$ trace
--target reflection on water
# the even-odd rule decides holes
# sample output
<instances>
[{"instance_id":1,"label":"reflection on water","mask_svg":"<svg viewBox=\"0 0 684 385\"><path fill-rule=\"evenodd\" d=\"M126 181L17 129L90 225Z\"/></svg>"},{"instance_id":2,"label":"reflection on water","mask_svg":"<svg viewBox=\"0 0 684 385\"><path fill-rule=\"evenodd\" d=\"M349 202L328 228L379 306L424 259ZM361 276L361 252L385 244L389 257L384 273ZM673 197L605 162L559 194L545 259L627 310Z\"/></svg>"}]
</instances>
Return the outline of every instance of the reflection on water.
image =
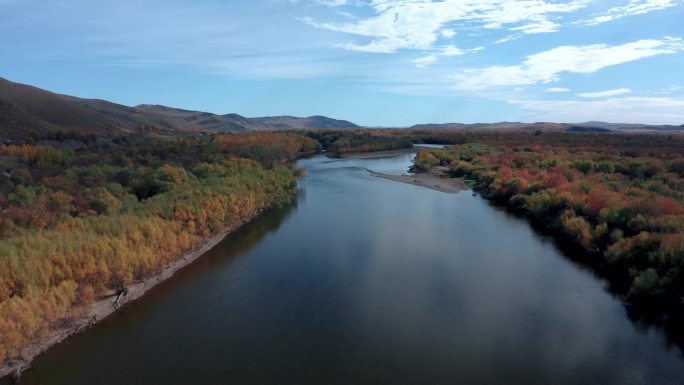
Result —
<instances>
[{"instance_id":1,"label":"reflection on water","mask_svg":"<svg viewBox=\"0 0 684 385\"><path fill-rule=\"evenodd\" d=\"M452 195L368 176L366 168L388 173L405 173L413 154L367 160L334 160L319 156L299 163L309 169L296 209L271 213L236 233L202 259L117 316L43 355L21 381L27 384L151 384L155 383L248 384L622 384L679 384L684 376L684 363L678 348L667 349L665 334L654 328L635 328L620 302L606 293L603 282L563 257L552 239L537 234L527 223L491 207L487 202L466 192Z\"/></svg>"}]
</instances>

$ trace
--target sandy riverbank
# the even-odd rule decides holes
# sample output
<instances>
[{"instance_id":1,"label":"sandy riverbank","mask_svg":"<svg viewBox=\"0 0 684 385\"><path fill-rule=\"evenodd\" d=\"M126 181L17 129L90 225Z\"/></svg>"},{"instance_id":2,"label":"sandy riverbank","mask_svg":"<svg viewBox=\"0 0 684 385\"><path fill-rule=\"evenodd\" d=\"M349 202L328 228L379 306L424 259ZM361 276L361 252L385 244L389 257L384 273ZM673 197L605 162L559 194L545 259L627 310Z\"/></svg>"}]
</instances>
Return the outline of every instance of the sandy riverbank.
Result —
<instances>
[{"instance_id":1,"label":"sandy riverbank","mask_svg":"<svg viewBox=\"0 0 684 385\"><path fill-rule=\"evenodd\" d=\"M371 170L366 170L373 176L398 182L410 184L448 193L457 193L469 188L463 182L457 179L448 177L445 173L446 167L436 167L427 173L419 173L412 175L395 175L382 173ZM414 154L418 152L420 146L418 145L411 149L404 149L381 151L362 153L354 153L343 155L341 159L375 159L395 156L405 154Z\"/></svg>"},{"instance_id":2,"label":"sandy riverbank","mask_svg":"<svg viewBox=\"0 0 684 385\"><path fill-rule=\"evenodd\" d=\"M83 331L109 316L117 310L113 305L114 295L102 299L90 305L83 315L69 321L67 325L54 330L37 342L31 345L24 350L21 358L6 360L0 367L0 378L11 376L18 377L22 372L30 367L33 360L37 356L53 346L65 340L75 334ZM158 274L142 281L127 286L128 291L127 295L122 297L120 302L122 306L139 298L153 287L171 277L174 273L193 262L210 250L220 242L229 234L233 232L262 213L266 209L261 209L249 217L202 241L200 245L184 253L176 260L167 266Z\"/></svg>"},{"instance_id":3,"label":"sandy riverbank","mask_svg":"<svg viewBox=\"0 0 684 385\"><path fill-rule=\"evenodd\" d=\"M416 153L418 150L415 148L411 149L404 149L390 150L370 152L352 153L344 154L340 157L343 159L375 159L394 156L403 154L407 154Z\"/></svg>"},{"instance_id":4,"label":"sandy riverbank","mask_svg":"<svg viewBox=\"0 0 684 385\"><path fill-rule=\"evenodd\" d=\"M410 184L448 193L457 193L469 188L460 180L440 175L438 171L436 171L429 173L420 173L413 175L403 175L399 176L381 173L368 170L371 175L377 177L403 183Z\"/></svg>"}]
</instances>

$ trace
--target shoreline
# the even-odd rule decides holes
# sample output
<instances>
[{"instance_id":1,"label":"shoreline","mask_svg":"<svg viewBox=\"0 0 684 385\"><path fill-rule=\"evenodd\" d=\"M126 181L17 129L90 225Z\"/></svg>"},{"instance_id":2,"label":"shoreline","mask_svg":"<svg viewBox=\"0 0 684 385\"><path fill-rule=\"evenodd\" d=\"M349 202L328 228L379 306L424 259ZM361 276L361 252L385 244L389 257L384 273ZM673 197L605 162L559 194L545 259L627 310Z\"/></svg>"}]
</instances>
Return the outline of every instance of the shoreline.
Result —
<instances>
[{"instance_id":1,"label":"shoreline","mask_svg":"<svg viewBox=\"0 0 684 385\"><path fill-rule=\"evenodd\" d=\"M359 160L364 159L374 159L394 156L396 155L416 153L418 149L414 148L405 148L407 149L384 150L380 151L362 152L354 152L340 155L341 159Z\"/></svg>"},{"instance_id":2,"label":"shoreline","mask_svg":"<svg viewBox=\"0 0 684 385\"><path fill-rule=\"evenodd\" d=\"M52 331L38 341L27 347L22 353L20 358L8 359L0 365L0 380L7 377L18 379L22 372L30 368L35 358L53 346L65 341L72 336L88 329L122 308L126 304L142 297L147 291L170 278L179 270L189 265L212 249L229 235L259 216L271 207L264 207L237 223L227 227L218 233L202 240L197 246L183 253L175 260L165 267L161 272L142 281L129 285L127 294L121 297L118 307L115 308L113 302L115 295L105 297L86 307L88 309L83 314L69 321L66 326L62 326Z\"/></svg>"},{"instance_id":3,"label":"shoreline","mask_svg":"<svg viewBox=\"0 0 684 385\"><path fill-rule=\"evenodd\" d=\"M447 193L454 194L467 190L469 187L459 180L454 178L443 177L434 172L426 173L420 173L413 175L393 175L376 172L371 170L367 170L371 176L389 180L397 182L409 184Z\"/></svg>"},{"instance_id":4,"label":"shoreline","mask_svg":"<svg viewBox=\"0 0 684 385\"><path fill-rule=\"evenodd\" d=\"M74 335L85 331L122 308L126 304L134 301L140 298L149 290L173 276L179 270L189 265L209 251L229 235L247 223L255 219L271 207L264 207L237 223L227 227L218 233L202 240L197 246L183 253L175 260L162 269L158 274L127 286L128 293L121 298L116 309L113 302L116 296L109 293L102 293L97 301L85 307L86 311L82 314L70 320L66 321L66 325L57 328L26 348L19 357L8 359L0 364L0 381L7 378L18 379L24 371L30 368L35 358L49 349ZM456 179L440 177L435 171L408 176L396 176L367 170L372 176L398 182L410 184L448 193L457 193L469 188ZM369 159L389 157L404 154L416 153L416 148L351 153L342 155L342 159Z\"/></svg>"}]
</instances>

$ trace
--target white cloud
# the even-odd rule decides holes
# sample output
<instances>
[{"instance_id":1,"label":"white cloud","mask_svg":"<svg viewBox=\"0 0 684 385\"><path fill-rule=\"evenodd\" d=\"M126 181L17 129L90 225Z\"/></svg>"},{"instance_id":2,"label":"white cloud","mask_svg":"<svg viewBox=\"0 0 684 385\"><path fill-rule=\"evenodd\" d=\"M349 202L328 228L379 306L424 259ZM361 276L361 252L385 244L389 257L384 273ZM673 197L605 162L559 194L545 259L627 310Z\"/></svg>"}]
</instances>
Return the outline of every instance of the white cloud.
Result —
<instances>
[{"instance_id":1,"label":"white cloud","mask_svg":"<svg viewBox=\"0 0 684 385\"><path fill-rule=\"evenodd\" d=\"M678 38L667 37L662 40L642 40L615 46L600 44L581 46L562 46L529 56L522 64L511 66L494 66L477 69L466 70L453 76L456 81L456 88L468 90L483 90L491 87L502 86L519 86L540 83L547 83L560 80L559 74L566 72L586 74L595 72L603 68L662 54L672 54L684 50L684 43Z\"/></svg>"},{"instance_id":2,"label":"white cloud","mask_svg":"<svg viewBox=\"0 0 684 385\"><path fill-rule=\"evenodd\" d=\"M330 7L337 7L345 5L346 5L350 2L347 0L315 0L314 3ZM296 0L292 0L290 1L296 2Z\"/></svg>"},{"instance_id":3,"label":"white cloud","mask_svg":"<svg viewBox=\"0 0 684 385\"><path fill-rule=\"evenodd\" d=\"M411 62L415 64L417 68L426 68L431 64L432 64L438 60L436 55L430 55L411 60Z\"/></svg>"},{"instance_id":4,"label":"white cloud","mask_svg":"<svg viewBox=\"0 0 684 385\"><path fill-rule=\"evenodd\" d=\"M666 9L677 5L677 0L630 0L628 4L624 6L616 7L609 9L606 13L581 22L582 24L591 25L596 25L608 22L625 17L644 14L654 11Z\"/></svg>"},{"instance_id":5,"label":"white cloud","mask_svg":"<svg viewBox=\"0 0 684 385\"><path fill-rule=\"evenodd\" d=\"M510 41L516 40L522 37L522 35L509 35L505 37L495 41L494 43L497 44L502 44L507 42Z\"/></svg>"},{"instance_id":6,"label":"white cloud","mask_svg":"<svg viewBox=\"0 0 684 385\"><path fill-rule=\"evenodd\" d=\"M341 10L336 10L335 13L343 17L350 19L357 19L357 17L353 14L349 12Z\"/></svg>"},{"instance_id":7,"label":"white cloud","mask_svg":"<svg viewBox=\"0 0 684 385\"><path fill-rule=\"evenodd\" d=\"M550 101L528 100L515 100L508 102L515 104L528 111L531 119L541 121L577 122L590 121L627 122L655 124L669 124L680 125L684 123L684 99L678 98L654 97L629 97L627 98L619 98L597 101Z\"/></svg>"},{"instance_id":8,"label":"white cloud","mask_svg":"<svg viewBox=\"0 0 684 385\"><path fill-rule=\"evenodd\" d=\"M571 91L571 90L567 88L557 87L547 88L546 92L553 93L566 93Z\"/></svg>"},{"instance_id":9,"label":"white cloud","mask_svg":"<svg viewBox=\"0 0 684 385\"><path fill-rule=\"evenodd\" d=\"M666 95L678 94L682 93L678 91L684 90L684 87L677 85L672 85L664 88L645 90L640 90L640 94L643 95Z\"/></svg>"},{"instance_id":10,"label":"white cloud","mask_svg":"<svg viewBox=\"0 0 684 385\"><path fill-rule=\"evenodd\" d=\"M479 51L483 47L479 47L465 51L453 45L447 45L439 48L437 53L433 54L423 57L411 60L418 68L427 68L428 66L437 62L439 57L452 57L457 56L464 55L468 52L474 52Z\"/></svg>"},{"instance_id":11,"label":"white cloud","mask_svg":"<svg viewBox=\"0 0 684 385\"><path fill-rule=\"evenodd\" d=\"M589 98L599 98L615 96L616 96L625 94L633 92L629 89L627 88L622 88L620 89L616 89L597 92L589 93L580 93L579 95L580 97Z\"/></svg>"},{"instance_id":12,"label":"white cloud","mask_svg":"<svg viewBox=\"0 0 684 385\"><path fill-rule=\"evenodd\" d=\"M512 31L521 31L528 34L556 32L560 28L560 24L546 20L541 20L541 21L534 23L527 24L519 27L511 28Z\"/></svg>"},{"instance_id":13,"label":"white cloud","mask_svg":"<svg viewBox=\"0 0 684 385\"><path fill-rule=\"evenodd\" d=\"M457 47L453 45L449 45L444 47L443 47L440 54L442 56L455 56L464 55L466 52Z\"/></svg>"},{"instance_id":14,"label":"white cloud","mask_svg":"<svg viewBox=\"0 0 684 385\"><path fill-rule=\"evenodd\" d=\"M455 36L456 34L456 32L452 29L445 29L440 32L443 37L447 38L451 38Z\"/></svg>"},{"instance_id":15,"label":"white cloud","mask_svg":"<svg viewBox=\"0 0 684 385\"><path fill-rule=\"evenodd\" d=\"M371 38L369 42L361 43L345 43L337 46L347 49L366 52L391 53L401 49L429 49L439 40L440 36L449 37L454 31L446 26L451 23L467 24L486 29L499 29L506 28L528 34L550 32L556 31L560 25L550 20L555 14L571 13L585 7L589 0L573 0L566 3L558 3L553 1L537 0L447 0L434 2L430 0L371 0L370 5L377 15L351 23L321 23L308 19L302 19L314 27Z\"/></svg>"}]
</instances>

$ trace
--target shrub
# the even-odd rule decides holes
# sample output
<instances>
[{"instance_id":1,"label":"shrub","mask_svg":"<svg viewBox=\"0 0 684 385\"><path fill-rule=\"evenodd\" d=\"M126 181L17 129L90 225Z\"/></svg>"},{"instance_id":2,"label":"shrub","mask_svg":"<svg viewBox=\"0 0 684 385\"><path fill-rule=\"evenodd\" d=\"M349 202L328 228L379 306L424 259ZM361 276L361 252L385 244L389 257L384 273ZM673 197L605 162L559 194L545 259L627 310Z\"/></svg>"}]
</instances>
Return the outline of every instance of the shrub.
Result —
<instances>
[{"instance_id":1,"label":"shrub","mask_svg":"<svg viewBox=\"0 0 684 385\"><path fill-rule=\"evenodd\" d=\"M679 177L684 178L684 159L679 159L671 162L668 168L669 171L678 175Z\"/></svg>"},{"instance_id":2,"label":"shrub","mask_svg":"<svg viewBox=\"0 0 684 385\"><path fill-rule=\"evenodd\" d=\"M423 150L418 153L414 163L417 169L421 171L430 171L432 168L440 163L439 159L434 156L433 154L428 151Z\"/></svg>"},{"instance_id":3,"label":"shrub","mask_svg":"<svg viewBox=\"0 0 684 385\"><path fill-rule=\"evenodd\" d=\"M571 167L572 167L586 174L594 170L594 162L591 160L576 160L571 163Z\"/></svg>"},{"instance_id":4,"label":"shrub","mask_svg":"<svg viewBox=\"0 0 684 385\"><path fill-rule=\"evenodd\" d=\"M582 217L576 217L574 211L569 210L563 213L561 217L561 224L563 233L576 243L582 246L585 250L589 250L593 239L591 225Z\"/></svg>"}]
</instances>

